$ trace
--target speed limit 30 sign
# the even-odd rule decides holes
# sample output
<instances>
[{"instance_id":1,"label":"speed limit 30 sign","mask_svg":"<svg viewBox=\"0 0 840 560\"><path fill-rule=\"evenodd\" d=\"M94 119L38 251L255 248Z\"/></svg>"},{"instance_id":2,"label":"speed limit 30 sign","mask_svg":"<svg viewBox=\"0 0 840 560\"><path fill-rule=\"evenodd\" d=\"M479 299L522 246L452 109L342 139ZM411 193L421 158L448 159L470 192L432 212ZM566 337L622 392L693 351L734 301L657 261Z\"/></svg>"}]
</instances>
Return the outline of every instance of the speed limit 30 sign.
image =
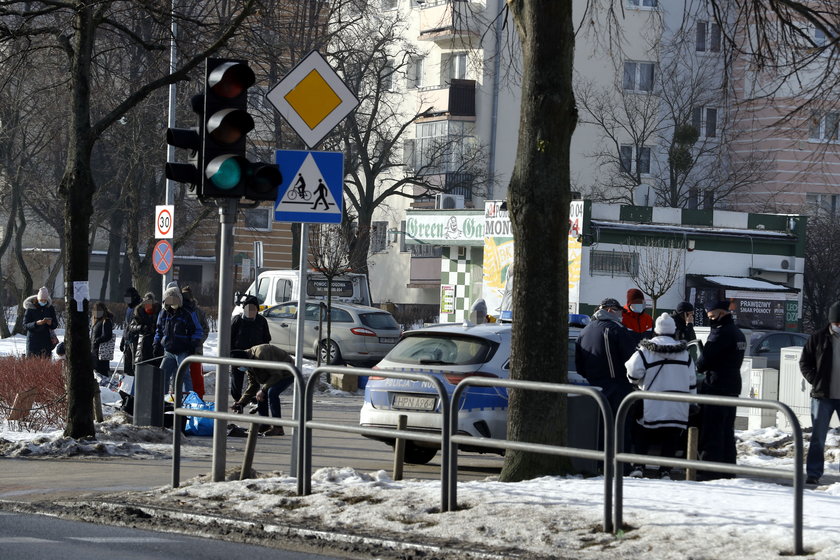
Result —
<instances>
[{"instance_id":1,"label":"speed limit 30 sign","mask_svg":"<svg viewBox=\"0 0 840 560\"><path fill-rule=\"evenodd\" d=\"M155 222L154 226L155 230L155 239L171 239L175 236L173 234L174 212L174 205L156 205Z\"/></svg>"}]
</instances>

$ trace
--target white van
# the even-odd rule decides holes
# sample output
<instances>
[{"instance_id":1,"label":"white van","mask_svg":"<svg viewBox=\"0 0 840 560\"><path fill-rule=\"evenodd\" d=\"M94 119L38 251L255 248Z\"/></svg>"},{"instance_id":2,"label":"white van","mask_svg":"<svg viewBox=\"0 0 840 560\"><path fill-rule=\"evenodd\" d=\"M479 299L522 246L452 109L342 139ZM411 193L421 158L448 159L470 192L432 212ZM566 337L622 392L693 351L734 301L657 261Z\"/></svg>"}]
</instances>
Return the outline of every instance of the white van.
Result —
<instances>
[{"instance_id":1,"label":"white van","mask_svg":"<svg viewBox=\"0 0 840 560\"><path fill-rule=\"evenodd\" d=\"M258 279L248 287L246 293L256 295L260 302L260 310L288 301L299 299L299 290L298 286L299 274L298 270L268 270L260 273ZM366 274L349 273L332 279L332 297L334 301L360 304L370 307L371 301ZM328 284L326 276L310 270L307 274L306 299L327 300ZM233 313L241 313L241 307L236 306Z\"/></svg>"}]
</instances>

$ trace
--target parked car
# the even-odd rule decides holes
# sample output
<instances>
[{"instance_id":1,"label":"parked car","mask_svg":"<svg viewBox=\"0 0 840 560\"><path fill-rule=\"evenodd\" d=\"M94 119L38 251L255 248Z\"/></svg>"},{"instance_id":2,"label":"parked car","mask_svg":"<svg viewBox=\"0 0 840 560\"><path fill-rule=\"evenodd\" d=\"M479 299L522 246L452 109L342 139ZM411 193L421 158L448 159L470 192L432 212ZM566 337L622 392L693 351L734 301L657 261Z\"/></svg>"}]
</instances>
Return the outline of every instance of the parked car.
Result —
<instances>
[{"instance_id":1,"label":"parked car","mask_svg":"<svg viewBox=\"0 0 840 560\"><path fill-rule=\"evenodd\" d=\"M470 376L509 378L512 324L490 323L478 325L442 325L405 332L401 340L375 368L384 370L429 373L442 380L450 397L457 383ZM407 429L422 432L441 432L440 400L434 387L426 382L400 380L371 376L366 384L364 402L360 415L360 425L364 427L396 428L399 415L407 415ZM508 398L506 389L491 387L470 387L464 392L459 414L460 433L477 437L506 438ZM430 462L440 447L424 442L406 441L405 462L423 464ZM570 382L586 383L574 370L574 345L579 329L570 329L568 366ZM463 446L467 450L500 453L497 449ZM374 438L393 446L394 439Z\"/></svg>"},{"instance_id":2,"label":"parked car","mask_svg":"<svg viewBox=\"0 0 840 560\"><path fill-rule=\"evenodd\" d=\"M320 351L322 363L340 364L371 365L381 360L398 341L402 331L401 327L390 313L382 309L349 303L332 303L330 339L327 339L326 303L317 301L307 301L304 311L305 325L303 351L305 357L315 358ZM265 309L262 314L267 320L271 337L271 343L291 353L296 351L298 302L291 301Z\"/></svg>"},{"instance_id":3,"label":"parked car","mask_svg":"<svg viewBox=\"0 0 840 560\"><path fill-rule=\"evenodd\" d=\"M781 348L788 347L803 347L810 336L804 333L788 332L763 332L761 333L752 333L750 340L750 351L749 355L756 357L763 357L767 358L767 368L780 369L780 358Z\"/></svg>"}]
</instances>

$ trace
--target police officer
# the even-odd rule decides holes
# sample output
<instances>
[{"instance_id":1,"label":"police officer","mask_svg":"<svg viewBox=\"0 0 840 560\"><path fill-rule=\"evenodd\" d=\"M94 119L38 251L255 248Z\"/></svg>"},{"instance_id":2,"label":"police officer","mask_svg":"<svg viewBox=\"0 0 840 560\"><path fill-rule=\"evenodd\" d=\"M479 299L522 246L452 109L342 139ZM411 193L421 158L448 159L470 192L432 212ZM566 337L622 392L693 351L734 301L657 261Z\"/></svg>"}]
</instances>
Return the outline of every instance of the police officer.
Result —
<instances>
[{"instance_id":1,"label":"police officer","mask_svg":"<svg viewBox=\"0 0 840 560\"><path fill-rule=\"evenodd\" d=\"M706 312L710 322L711 330L697 363L697 371L705 374L705 378L699 388L700 394L736 397L741 393L741 377L740 370L746 348L746 337L735 324L734 319L729 310L730 302L722 299ZM700 412L700 434L698 447L701 460L736 464L736 453L734 427L736 411L735 407L727 406L703 405ZM730 478L735 475L724 473L711 473L698 471L698 480L707 480L715 478Z\"/></svg>"}]
</instances>

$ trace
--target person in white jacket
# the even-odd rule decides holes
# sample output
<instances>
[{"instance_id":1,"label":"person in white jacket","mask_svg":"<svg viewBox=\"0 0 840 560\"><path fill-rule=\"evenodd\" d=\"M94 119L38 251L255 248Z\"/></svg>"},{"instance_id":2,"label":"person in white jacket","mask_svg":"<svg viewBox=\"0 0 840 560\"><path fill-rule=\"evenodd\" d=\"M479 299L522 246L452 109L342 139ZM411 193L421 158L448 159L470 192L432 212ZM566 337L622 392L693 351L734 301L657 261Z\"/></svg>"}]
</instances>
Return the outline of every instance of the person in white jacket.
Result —
<instances>
[{"instance_id":1,"label":"person in white jacket","mask_svg":"<svg viewBox=\"0 0 840 560\"><path fill-rule=\"evenodd\" d=\"M643 391L696 393L696 375L695 366L689 354L686 341L677 341L674 337L676 330L675 322L669 314L664 313L655 321L654 338L641 341L636 351L625 364L628 379ZM639 454L646 454L653 445L661 446L661 455L665 457L675 457L684 449L685 435L688 425L689 403L654 400L643 400L643 415L638 421L642 429L637 431L640 441L634 443ZM642 477L644 472L643 465L635 465L629 476ZM660 478L670 478L670 467L660 466Z\"/></svg>"}]
</instances>

